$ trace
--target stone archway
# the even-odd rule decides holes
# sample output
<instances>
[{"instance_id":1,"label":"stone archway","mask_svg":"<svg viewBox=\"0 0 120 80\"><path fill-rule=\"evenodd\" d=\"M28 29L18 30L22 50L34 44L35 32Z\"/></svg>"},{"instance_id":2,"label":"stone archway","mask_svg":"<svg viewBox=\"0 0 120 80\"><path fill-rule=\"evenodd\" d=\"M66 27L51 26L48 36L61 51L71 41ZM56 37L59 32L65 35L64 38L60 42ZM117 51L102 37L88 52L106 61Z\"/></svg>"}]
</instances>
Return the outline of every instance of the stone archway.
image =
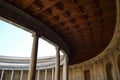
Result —
<instances>
[{"instance_id":1,"label":"stone archway","mask_svg":"<svg viewBox=\"0 0 120 80\"><path fill-rule=\"evenodd\" d=\"M107 80L113 80L112 69L112 65L109 63L107 63L106 66L106 70Z\"/></svg>"}]
</instances>

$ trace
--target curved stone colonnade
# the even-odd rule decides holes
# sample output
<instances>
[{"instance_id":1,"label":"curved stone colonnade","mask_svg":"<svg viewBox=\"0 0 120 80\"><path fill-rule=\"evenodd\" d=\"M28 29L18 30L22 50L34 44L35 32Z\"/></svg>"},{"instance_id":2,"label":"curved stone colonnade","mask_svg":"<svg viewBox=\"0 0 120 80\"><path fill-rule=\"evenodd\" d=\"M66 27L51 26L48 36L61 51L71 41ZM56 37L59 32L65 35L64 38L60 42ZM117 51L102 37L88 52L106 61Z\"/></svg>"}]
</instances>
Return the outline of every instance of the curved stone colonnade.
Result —
<instances>
[{"instance_id":1,"label":"curved stone colonnade","mask_svg":"<svg viewBox=\"0 0 120 80\"><path fill-rule=\"evenodd\" d=\"M61 79L59 78L66 80L67 80L67 69L68 57L66 53L59 47L60 46L55 45L56 49L56 56L50 57L48 57L41 59L37 57L38 42L39 36L35 33L33 31L33 43L31 55L31 58L28 58L14 57L0 56L0 77L1 75L0 79L3 80L9 80L7 79L14 80L27 80L25 79L32 80L37 80L41 79L46 80L52 80L50 79L55 80L53 79L58 80ZM63 51L63 55L60 55L60 51L61 49ZM61 71L64 73L61 73L60 68L60 67L65 71ZM64 74L63 75L63 77L60 77L60 74Z\"/></svg>"},{"instance_id":2,"label":"curved stone colonnade","mask_svg":"<svg viewBox=\"0 0 120 80\"><path fill-rule=\"evenodd\" d=\"M63 75L62 79L65 80L67 80L67 64L68 58L66 53L65 52L63 56L60 56L60 50L61 50L59 46L55 46L56 48L56 56L54 57L50 57L52 58L48 57L43 59L38 59L37 57L38 41L39 35L38 37L36 33L33 33L33 43L32 47L31 58L29 59L16 58L10 57L5 57L1 56L0 63L0 70L1 68L0 73L1 77L0 78L2 80L9 80L7 79L14 80L27 80L25 79L30 80L37 80L35 79L39 80L41 78L44 80L48 80L50 79L55 80L53 79L57 80L60 80L60 66L62 66L64 71L63 70ZM36 75L37 73L37 77Z\"/></svg>"},{"instance_id":3,"label":"curved stone colonnade","mask_svg":"<svg viewBox=\"0 0 120 80\"><path fill-rule=\"evenodd\" d=\"M30 58L15 57L0 56L0 69L9 70L13 70L11 69L18 70L22 70L20 69L24 70L28 70L29 68L29 66ZM49 57L39 58L37 60L37 69L47 69L55 67L55 56L51 57L53 56ZM64 57L62 54L60 57L60 65L63 65Z\"/></svg>"},{"instance_id":4,"label":"curved stone colonnade","mask_svg":"<svg viewBox=\"0 0 120 80\"><path fill-rule=\"evenodd\" d=\"M69 66L68 69L68 80L120 80L120 1L118 0L116 0L117 8L116 7L117 14L116 18L117 20L116 25L116 29L112 40L111 41L111 42L103 52L101 52L101 54L97 56L96 57L82 63L74 65ZM2 69L0 70L1 80L9 80L7 79L16 80L26 80L28 75L28 70L4 70ZM55 73L55 69L53 68L50 69L36 70L36 80L54 80ZM64 75L63 72L65 71L61 66L60 73L60 80L64 80L63 75Z\"/></svg>"},{"instance_id":5,"label":"curved stone colonnade","mask_svg":"<svg viewBox=\"0 0 120 80\"><path fill-rule=\"evenodd\" d=\"M7 79L14 80L24 80L28 79L29 67L29 58L12 57L1 56L0 59L0 75L1 75L0 79L3 80L9 80ZM55 57L45 57L47 58L39 59L38 58L37 63L36 76L36 80L54 80L55 74ZM61 56L60 59L60 64L62 67L64 60L64 56ZM64 72L62 71L61 71L60 72ZM61 74L63 73L59 73ZM61 77L62 79L62 76Z\"/></svg>"},{"instance_id":6,"label":"curved stone colonnade","mask_svg":"<svg viewBox=\"0 0 120 80\"><path fill-rule=\"evenodd\" d=\"M22 70L22 69L21 70L14 70L14 69L11 70L11 69L7 69L7 70L2 69L0 70L1 80L27 80L28 79L28 73L29 73L29 70ZM55 76L55 68L54 67L53 68L49 68L49 69L38 69L36 70L36 77L35 77L35 80L54 80L54 76ZM61 76L61 79L62 79L62 76ZM61 75L62 73L60 73ZM61 72L63 72L61 71Z\"/></svg>"}]
</instances>

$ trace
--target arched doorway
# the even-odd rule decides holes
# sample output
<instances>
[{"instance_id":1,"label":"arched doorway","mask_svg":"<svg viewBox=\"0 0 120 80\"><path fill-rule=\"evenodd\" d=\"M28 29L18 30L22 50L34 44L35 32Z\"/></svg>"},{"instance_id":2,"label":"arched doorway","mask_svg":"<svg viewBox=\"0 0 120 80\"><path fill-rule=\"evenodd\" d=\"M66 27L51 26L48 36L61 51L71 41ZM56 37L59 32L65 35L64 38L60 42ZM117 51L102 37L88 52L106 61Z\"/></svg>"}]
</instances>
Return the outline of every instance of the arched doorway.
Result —
<instances>
[{"instance_id":1,"label":"arched doorway","mask_svg":"<svg viewBox=\"0 0 120 80\"><path fill-rule=\"evenodd\" d=\"M107 80L113 80L112 69L112 65L109 63L107 63L106 66L106 70Z\"/></svg>"}]
</instances>

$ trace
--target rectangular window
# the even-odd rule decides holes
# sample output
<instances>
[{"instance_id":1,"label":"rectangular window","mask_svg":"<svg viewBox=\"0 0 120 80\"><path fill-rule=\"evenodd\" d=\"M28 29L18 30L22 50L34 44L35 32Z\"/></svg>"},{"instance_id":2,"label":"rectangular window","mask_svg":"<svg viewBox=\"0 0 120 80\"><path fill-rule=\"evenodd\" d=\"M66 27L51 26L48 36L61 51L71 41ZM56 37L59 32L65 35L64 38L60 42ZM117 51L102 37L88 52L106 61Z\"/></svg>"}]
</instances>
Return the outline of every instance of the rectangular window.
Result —
<instances>
[{"instance_id":1,"label":"rectangular window","mask_svg":"<svg viewBox=\"0 0 120 80\"><path fill-rule=\"evenodd\" d=\"M85 70L84 73L84 79L87 80L91 80L90 77L90 70Z\"/></svg>"}]
</instances>

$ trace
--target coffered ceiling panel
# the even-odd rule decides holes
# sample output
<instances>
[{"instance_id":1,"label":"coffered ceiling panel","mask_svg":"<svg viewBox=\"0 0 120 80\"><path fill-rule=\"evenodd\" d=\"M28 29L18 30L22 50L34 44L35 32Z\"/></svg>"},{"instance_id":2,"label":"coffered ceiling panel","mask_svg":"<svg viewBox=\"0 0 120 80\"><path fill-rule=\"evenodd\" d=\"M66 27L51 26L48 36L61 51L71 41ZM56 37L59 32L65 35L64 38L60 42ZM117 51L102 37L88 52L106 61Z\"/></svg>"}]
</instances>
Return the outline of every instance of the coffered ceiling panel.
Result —
<instances>
[{"instance_id":1,"label":"coffered ceiling panel","mask_svg":"<svg viewBox=\"0 0 120 80\"><path fill-rule=\"evenodd\" d=\"M30 15L34 17L38 20L46 25L57 33L65 42L69 47L70 51L69 58L69 64L74 64L79 63L94 57L96 56L105 49L110 42L114 33L116 18L116 10L115 12L116 7L115 0L4 0L22 10Z\"/></svg>"}]
</instances>

